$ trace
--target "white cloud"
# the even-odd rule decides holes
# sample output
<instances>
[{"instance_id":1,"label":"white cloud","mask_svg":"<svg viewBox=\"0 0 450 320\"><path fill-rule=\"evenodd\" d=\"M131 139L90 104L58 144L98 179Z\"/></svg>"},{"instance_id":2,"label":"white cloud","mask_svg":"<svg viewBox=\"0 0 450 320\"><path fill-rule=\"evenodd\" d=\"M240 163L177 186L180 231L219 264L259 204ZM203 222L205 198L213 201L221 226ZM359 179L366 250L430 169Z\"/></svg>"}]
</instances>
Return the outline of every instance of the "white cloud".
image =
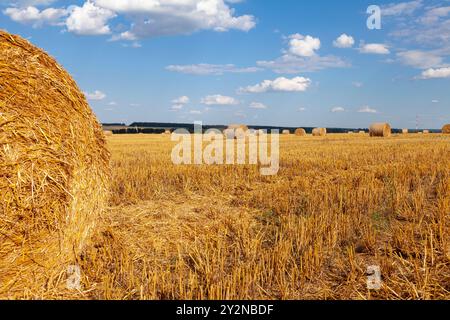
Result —
<instances>
[{"instance_id":1,"label":"white cloud","mask_svg":"<svg viewBox=\"0 0 450 320\"><path fill-rule=\"evenodd\" d=\"M356 81L352 82L352 85L357 88L360 88L364 86L365 85L361 82Z\"/></svg>"},{"instance_id":2,"label":"white cloud","mask_svg":"<svg viewBox=\"0 0 450 320\"><path fill-rule=\"evenodd\" d=\"M336 113L341 112L345 112L345 108L341 107L335 107L331 109L331 112Z\"/></svg>"},{"instance_id":3,"label":"white cloud","mask_svg":"<svg viewBox=\"0 0 450 320\"><path fill-rule=\"evenodd\" d=\"M400 61L401 62L406 65L421 69L425 69L439 66L443 63L443 58L434 52L430 52L418 50L411 50L409 51L405 51L397 53L397 56Z\"/></svg>"},{"instance_id":4,"label":"white cloud","mask_svg":"<svg viewBox=\"0 0 450 320\"><path fill-rule=\"evenodd\" d=\"M257 61L257 66L268 69L281 74L296 74L306 72L312 72L330 68L335 68L348 67L350 64L340 58L331 55L327 56L321 56L314 51L320 49L320 39L309 36L304 37L304 36L297 34L289 36L289 47L285 50L283 50L284 54L280 57L271 61Z\"/></svg>"},{"instance_id":5,"label":"white cloud","mask_svg":"<svg viewBox=\"0 0 450 320\"><path fill-rule=\"evenodd\" d=\"M189 114L198 115L202 114L202 112L198 110L191 110L190 109Z\"/></svg>"},{"instance_id":6,"label":"white cloud","mask_svg":"<svg viewBox=\"0 0 450 320\"><path fill-rule=\"evenodd\" d=\"M256 72L262 69L254 67L240 68L232 64L219 65L209 64L195 64L193 65L170 65L166 67L166 69L173 72L177 72L186 74L201 75L221 75L225 73L251 73Z\"/></svg>"},{"instance_id":7,"label":"white cloud","mask_svg":"<svg viewBox=\"0 0 450 320\"><path fill-rule=\"evenodd\" d=\"M172 100L172 103L177 104L186 104L190 102L190 98L187 96L182 96L176 99Z\"/></svg>"},{"instance_id":8,"label":"white cloud","mask_svg":"<svg viewBox=\"0 0 450 320\"><path fill-rule=\"evenodd\" d=\"M306 108L302 107L301 106L298 110L299 112L303 112L307 110Z\"/></svg>"},{"instance_id":9,"label":"white cloud","mask_svg":"<svg viewBox=\"0 0 450 320\"><path fill-rule=\"evenodd\" d=\"M413 1L398 3L392 3L387 5L382 8L382 16L391 16L410 15L414 13L415 11L423 6L423 1L421 0L417 0Z\"/></svg>"},{"instance_id":10,"label":"white cloud","mask_svg":"<svg viewBox=\"0 0 450 320\"><path fill-rule=\"evenodd\" d=\"M368 106L365 106L358 110L359 113L377 113L379 112L375 109L373 109Z\"/></svg>"},{"instance_id":11,"label":"white cloud","mask_svg":"<svg viewBox=\"0 0 450 320\"><path fill-rule=\"evenodd\" d=\"M35 7L31 6L24 8L7 8L2 12L8 16L14 21L24 24L29 24L38 27L42 26L46 24L51 25L59 25L64 24L63 19L68 13L67 9L62 9L48 8L41 11Z\"/></svg>"},{"instance_id":12,"label":"white cloud","mask_svg":"<svg viewBox=\"0 0 450 320\"><path fill-rule=\"evenodd\" d=\"M360 49L359 49L361 53L370 54L376 54L385 55L390 54L390 52L387 45L383 44L376 43L373 43L369 44L365 44L361 45Z\"/></svg>"},{"instance_id":13,"label":"white cloud","mask_svg":"<svg viewBox=\"0 0 450 320\"><path fill-rule=\"evenodd\" d=\"M114 12L110 10L96 6L91 2L87 0L82 7L76 6L70 7L70 15L67 19L66 24L68 31L76 34L83 35L103 35L112 33L108 25L108 21L117 16Z\"/></svg>"},{"instance_id":14,"label":"white cloud","mask_svg":"<svg viewBox=\"0 0 450 320\"><path fill-rule=\"evenodd\" d=\"M234 16L234 9L230 8L228 4L222 0L149 0L145 1L141 0L94 0L97 6L125 15L132 19L131 29L113 38L119 40L134 40L142 38L165 35L188 34L202 30L211 30L219 32L227 31L232 29L248 31L254 28L256 23L254 17L250 15Z\"/></svg>"},{"instance_id":15,"label":"white cloud","mask_svg":"<svg viewBox=\"0 0 450 320\"><path fill-rule=\"evenodd\" d=\"M106 98L106 94L98 90L95 90L93 93L85 92L85 95L89 100L98 101L102 100Z\"/></svg>"},{"instance_id":16,"label":"white cloud","mask_svg":"<svg viewBox=\"0 0 450 320\"><path fill-rule=\"evenodd\" d=\"M311 79L302 77L297 77L290 79L284 77L280 77L273 80L265 80L259 84L254 85L239 89L239 92L244 93L260 93L273 91L286 92L302 92L307 90L311 83Z\"/></svg>"},{"instance_id":17,"label":"white cloud","mask_svg":"<svg viewBox=\"0 0 450 320\"><path fill-rule=\"evenodd\" d=\"M173 110L175 111L183 109L184 106L190 102L190 98L187 96L182 96L173 100L172 101L172 105L171 110Z\"/></svg>"},{"instance_id":18,"label":"white cloud","mask_svg":"<svg viewBox=\"0 0 450 320\"><path fill-rule=\"evenodd\" d=\"M316 53L315 51L320 49L321 45L320 39L308 35L304 36L300 34L295 34L290 36L289 37L289 50L288 48L289 53L296 56L305 57L310 57L315 55Z\"/></svg>"},{"instance_id":19,"label":"white cloud","mask_svg":"<svg viewBox=\"0 0 450 320\"><path fill-rule=\"evenodd\" d=\"M342 60L341 58L333 56L324 56L324 57L317 55L310 57L299 57L291 55L284 55L276 60L270 61L258 61L257 64L260 67L270 69L277 73L284 74L297 74L303 72L312 72L321 70L329 68L341 68L351 66L348 62Z\"/></svg>"},{"instance_id":20,"label":"white cloud","mask_svg":"<svg viewBox=\"0 0 450 320\"><path fill-rule=\"evenodd\" d=\"M9 0L9 5L12 5L18 7L38 6L47 6L57 1L55 0L11 0L10 2ZM7 1L5 0L1 0L5 2Z\"/></svg>"},{"instance_id":21,"label":"white cloud","mask_svg":"<svg viewBox=\"0 0 450 320\"><path fill-rule=\"evenodd\" d=\"M441 68L435 69L431 68L426 70L422 72L421 76L418 78L422 79L426 79L445 78L450 78L450 67L444 67L446 68Z\"/></svg>"},{"instance_id":22,"label":"white cloud","mask_svg":"<svg viewBox=\"0 0 450 320\"><path fill-rule=\"evenodd\" d=\"M437 99L430 101L433 103L439 103L439 100L435 100Z\"/></svg>"},{"instance_id":23,"label":"white cloud","mask_svg":"<svg viewBox=\"0 0 450 320\"><path fill-rule=\"evenodd\" d=\"M207 105L235 105L239 104L239 101L232 97L220 95L210 95L201 99L201 103Z\"/></svg>"},{"instance_id":24,"label":"white cloud","mask_svg":"<svg viewBox=\"0 0 450 320\"><path fill-rule=\"evenodd\" d=\"M445 17L449 15L450 13L450 6L446 6L448 7L438 7L430 9L420 20L423 23L428 24L432 24L437 23L440 19Z\"/></svg>"},{"instance_id":25,"label":"white cloud","mask_svg":"<svg viewBox=\"0 0 450 320\"><path fill-rule=\"evenodd\" d=\"M333 43L334 46L340 48L350 48L354 46L355 41L353 37L348 35L344 33L336 39Z\"/></svg>"},{"instance_id":26,"label":"white cloud","mask_svg":"<svg viewBox=\"0 0 450 320\"><path fill-rule=\"evenodd\" d=\"M252 102L249 107L253 109L267 109L267 106L262 103L258 102Z\"/></svg>"}]
</instances>

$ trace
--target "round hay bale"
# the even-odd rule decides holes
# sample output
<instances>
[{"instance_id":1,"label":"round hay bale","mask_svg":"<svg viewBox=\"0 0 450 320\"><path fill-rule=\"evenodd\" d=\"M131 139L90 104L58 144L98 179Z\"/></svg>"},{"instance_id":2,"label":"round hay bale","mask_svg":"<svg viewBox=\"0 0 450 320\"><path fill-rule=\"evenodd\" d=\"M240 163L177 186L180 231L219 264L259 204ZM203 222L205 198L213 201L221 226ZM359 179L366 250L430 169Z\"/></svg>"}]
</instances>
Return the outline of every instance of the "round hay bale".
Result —
<instances>
[{"instance_id":1,"label":"round hay bale","mask_svg":"<svg viewBox=\"0 0 450 320\"><path fill-rule=\"evenodd\" d=\"M431 132L428 130L423 130L423 134L428 134Z\"/></svg>"},{"instance_id":2,"label":"round hay bale","mask_svg":"<svg viewBox=\"0 0 450 320\"><path fill-rule=\"evenodd\" d=\"M104 130L103 132L105 136L113 136L113 131L108 130Z\"/></svg>"},{"instance_id":3,"label":"round hay bale","mask_svg":"<svg viewBox=\"0 0 450 320\"><path fill-rule=\"evenodd\" d=\"M290 130L283 130L282 133L284 135L290 135Z\"/></svg>"},{"instance_id":4,"label":"round hay bale","mask_svg":"<svg viewBox=\"0 0 450 320\"><path fill-rule=\"evenodd\" d=\"M447 124L443 126L442 131L443 134L450 134L450 124Z\"/></svg>"},{"instance_id":5,"label":"round hay bale","mask_svg":"<svg viewBox=\"0 0 450 320\"><path fill-rule=\"evenodd\" d=\"M164 134L169 135L171 134L171 130L168 129L164 131Z\"/></svg>"},{"instance_id":6,"label":"round hay bale","mask_svg":"<svg viewBox=\"0 0 450 320\"><path fill-rule=\"evenodd\" d=\"M312 132L312 135L315 136L326 136L327 132L326 128L314 128Z\"/></svg>"},{"instance_id":7,"label":"round hay bale","mask_svg":"<svg viewBox=\"0 0 450 320\"><path fill-rule=\"evenodd\" d=\"M370 126L369 131L371 137L390 137L391 135L391 126L387 123L375 123Z\"/></svg>"},{"instance_id":8,"label":"round hay bale","mask_svg":"<svg viewBox=\"0 0 450 320\"><path fill-rule=\"evenodd\" d=\"M408 134L409 132L409 130L405 128L406 129L402 129L402 134Z\"/></svg>"},{"instance_id":9,"label":"round hay bale","mask_svg":"<svg viewBox=\"0 0 450 320\"><path fill-rule=\"evenodd\" d=\"M306 132L305 129L301 128L299 128L295 130L295 135L298 136L306 136Z\"/></svg>"},{"instance_id":10,"label":"round hay bale","mask_svg":"<svg viewBox=\"0 0 450 320\"><path fill-rule=\"evenodd\" d=\"M235 131L232 129L225 129L223 132L224 135L226 139L234 139L235 137Z\"/></svg>"},{"instance_id":11,"label":"round hay bale","mask_svg":"<svg viewBox=\"0 0 450 320\"><path fill-rule=\"evenodd\" d=\"M32 292L38 296L46 290L51 290L55 283L66 283L59 278L66 272L69 263L75 262L89 240L101 212L106 205L110 175L109 166L109 154L103 132L85 97L69 74L51 57L22 38L0 31L0 224L0 284L0 297L2 288L8 290L7 294L13 296Z\"/></svg>"},{"instance_id":12,"label":"round hay bale","mask_svg":"<svg viewBox=\"0 0 450 320\"><path fill-rule=\"evenodd\" d=\"M245 138L246 134L249 129L246 125L240 124L232 124L228 126L229 127L225 130L230 130L224 135L228 138L227 139L241 138Z\"/></svg>"}]
</instances>

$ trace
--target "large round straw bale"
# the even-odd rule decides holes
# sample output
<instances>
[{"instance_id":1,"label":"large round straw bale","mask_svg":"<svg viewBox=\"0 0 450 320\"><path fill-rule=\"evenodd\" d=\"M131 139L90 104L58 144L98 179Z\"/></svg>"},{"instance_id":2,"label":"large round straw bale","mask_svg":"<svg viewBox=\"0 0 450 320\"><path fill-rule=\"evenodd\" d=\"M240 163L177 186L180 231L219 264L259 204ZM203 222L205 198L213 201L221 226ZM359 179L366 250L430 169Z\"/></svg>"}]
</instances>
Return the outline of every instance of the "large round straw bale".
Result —
<instances>
[{"instance_id":1,"label":"large round straw bale","mask_svg":"<svg viewBox=\"0 0 450 320\"><path fill-rule=\"evenodd\" d=\"M450 124L447 124L443 126L442 131L443 134L450 134Z\"/></svg>"},{"instance_id":2,"label":"large round straw bale","mask_svg":"<svg viewBox=\"0 0 450 320\"><path fill-rule=\"evenodd\" d=\"M295 135L298 136L306 136L306 132L305 129L301 128L299 128L295 130Z\"/></svg>"},{"instance_id":3,"label":"large round straw bale","mask_svg":"<svg viewBox=\"0 0 450 320\"><path fill-rule=\"evenodd\" d=\"M375 123L370 126L369 131L371 137L390 137L391 135L391 126L387 123Z\"/></svg>"},{"instance_id":4,"label":"large round straw bale","mask_svg":"<svg viewBox=\"0 0 450 320\"><path fill-rule=\"evenodd\" d=\"M428 130L423 130L423 134L428 134L431 132Z\"/></svg>"},{"instance_id":5,"label":"large round straw bale","mask_svg":"<svg viewBox=\"0 0 450 320\"><path fill-rule=\"evenodd\" d=\"M226 139L241 138L245 138L246 134L249 129L246 125L240 124L230 124L227 129L227 133L225 133L225 136L228 138Z\"/></svg>"},{"instance_id":6,"label":"large round straw bale","mask_svg":"<svg viewBox=\"0 0 450 320\"><path fill-rule=\"evenodd\" d=\"M406 129L402 129L402 134L408 134L409 130L405 128Z\"/></svg>"},{"instance_id":7,"label":"large round straw bale","mask_svg":"<svg viewBox=\"0 0 450 320\"><path fill-rule=\"evenodd\" d=\"M66 271L69 263L75 261L89 239L107 199L109 175L109 154L103 132L84 96L68 73L51 57L22 38L0 31L0 297L4 289L9 296L32 291L31 286L42 291L51 290L52 286Z\"/></svg>"},{"instance_id":8,"label":"large round straw bale","mask_svg":"<svg viewBox=\"0 0 450 320\"><path fill-rule=\"evenodd\" d=\"M290 135L290 130L283 130L282 133L284 135Z\"/></svg>"},{"instance_id":9,"label":"large round straw bale","mask_svg":"<svg viewBox=\"0 0 450 320\"><path fill-rule=\"evenodd\" d=\"M327 132L326 128L314 128L312 132L312 135L315 136L326 136Z\"/></svg>"}]
</instances>

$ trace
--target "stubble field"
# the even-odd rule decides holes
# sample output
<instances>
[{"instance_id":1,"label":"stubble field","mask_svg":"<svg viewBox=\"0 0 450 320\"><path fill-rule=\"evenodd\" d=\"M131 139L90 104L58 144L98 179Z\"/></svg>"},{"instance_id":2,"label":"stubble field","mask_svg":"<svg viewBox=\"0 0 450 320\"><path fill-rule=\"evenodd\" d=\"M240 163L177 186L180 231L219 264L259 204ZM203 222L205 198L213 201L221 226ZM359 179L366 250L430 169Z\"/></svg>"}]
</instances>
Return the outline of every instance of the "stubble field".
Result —
<instances>
[{"instance_id":1,"label":"stubble field","mask_svg":"<svg viewBox=\"0 0 450 320\"><path fill-rule=\"evenodd\" d=\"M282 136L280 142L280 170L276 176L261 176L258 166L246 165L187 166L172 164L170 155L174 144L166 135L119 135L107 138L112 155L112 187L109 208L104 214L91 246L80 259L83 290L76 296L93 299L450 299L450 135L399 135L384 139L358 135L335 135L317 138L309 137ZM367 266L380 266L382 285L380 290L367 290Z\"/></svg>"}]
</instances>

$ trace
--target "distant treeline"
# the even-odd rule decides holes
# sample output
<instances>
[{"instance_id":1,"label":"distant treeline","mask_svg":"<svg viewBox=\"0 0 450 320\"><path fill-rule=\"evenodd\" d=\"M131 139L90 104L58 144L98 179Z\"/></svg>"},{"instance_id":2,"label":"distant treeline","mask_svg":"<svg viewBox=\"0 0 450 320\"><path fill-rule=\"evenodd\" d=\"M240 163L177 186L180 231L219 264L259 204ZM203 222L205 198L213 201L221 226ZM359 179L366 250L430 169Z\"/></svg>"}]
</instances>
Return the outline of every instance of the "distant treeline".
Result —
<instances>
[{"instance_id":1,"label":"distant treeline","mask_svg":"<svg viewBox=\"0 0 450 320\"><path fill-rule=\"evenodd\" d=\"M177 129L185 129L191 133L194 133L194 123L168 123L146 122L135 122L127 126L121 123L104 123L103 126L106 131L109 127L114 134L159 134L163 133L167 130L174 131ZM279 130L280 134L284 130L288 130L293 134L297 128L289 127L265 126L256 126L248 125L249 129L260 130L258 129L267 130ZM363 131L368 132L368 128L327 128L327 133L346 133L351 131L356 132ZM202 125L203 132L204 132L210 129L217 129L222 131L228 127L224 125ZM314 127L303 127L308 134L311 134ZM392 133L401 133L402 129L392 129ZM410 133L420 132L423 130L410 130ZM430 130L430 132L440 132L436 130Z\"/></svg>"},{"instance_id":2,"label":"distant treeline","mask_svg":"<svg viewBox=\"0 0 450 320\"><path fill-rule=\"evenodd\" d=\"M117 129L112 130L113 133L116 134L161 134L165 132L165 129L149 128L148 128L128 127L127 128Z\"/></svg>"}]
</instances>

